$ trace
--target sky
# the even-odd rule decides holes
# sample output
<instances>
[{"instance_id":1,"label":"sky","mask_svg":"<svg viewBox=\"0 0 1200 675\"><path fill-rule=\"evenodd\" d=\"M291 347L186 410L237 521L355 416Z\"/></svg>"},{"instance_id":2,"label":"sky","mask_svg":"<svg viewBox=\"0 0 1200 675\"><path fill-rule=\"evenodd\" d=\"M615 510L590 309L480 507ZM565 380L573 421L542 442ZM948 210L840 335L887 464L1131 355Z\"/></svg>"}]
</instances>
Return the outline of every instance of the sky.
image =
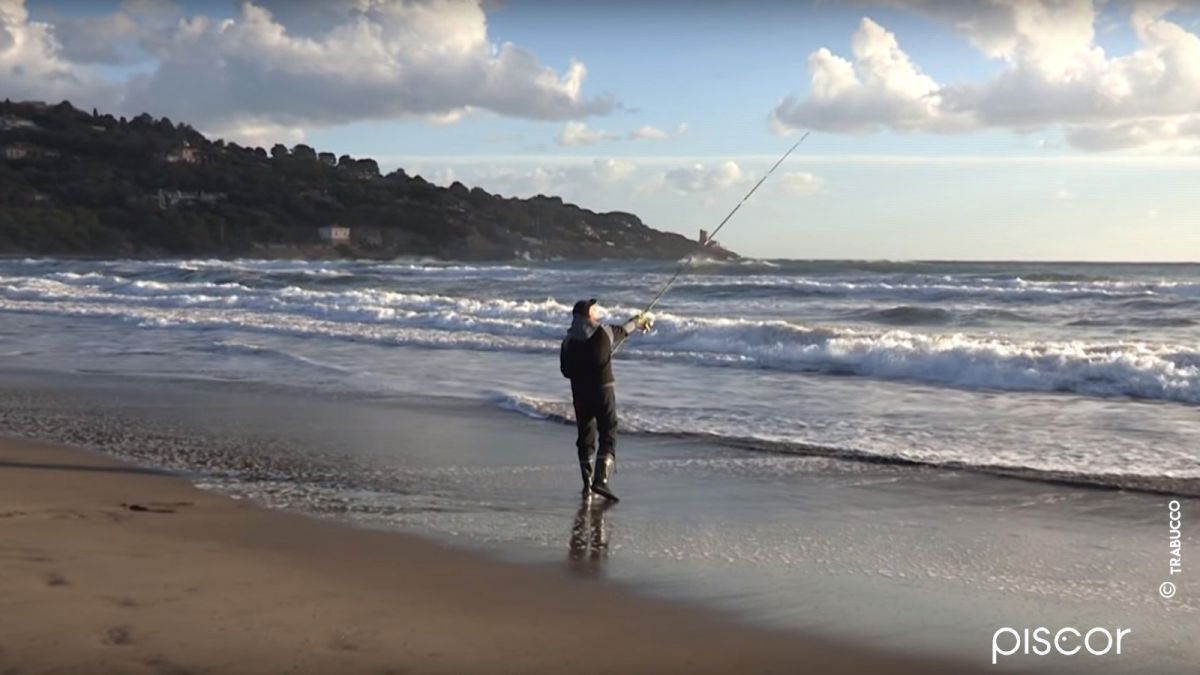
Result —
<instances>
[{"instance_id":1,"label":"sky","mask_svg":"<svg viewBox=\"0 0 1200 675\"><path fill-rule=\"evenodd\" d=\"M804 131L810 135L721 233L721 243L747 256L780 258L1200 261L1200 2L1098 0L868 0L815 2L684 0L252 0L0 0L0 95L16 100L63 100L128 116L144 112L188 123L210 136L256 145L308 143L319 150L375 158L385 170L400 168L446 186L455 181L508 196L556 195L595 211L632 211L653 227L688 234L714 226Z\"/></svg>"}]
</instances>

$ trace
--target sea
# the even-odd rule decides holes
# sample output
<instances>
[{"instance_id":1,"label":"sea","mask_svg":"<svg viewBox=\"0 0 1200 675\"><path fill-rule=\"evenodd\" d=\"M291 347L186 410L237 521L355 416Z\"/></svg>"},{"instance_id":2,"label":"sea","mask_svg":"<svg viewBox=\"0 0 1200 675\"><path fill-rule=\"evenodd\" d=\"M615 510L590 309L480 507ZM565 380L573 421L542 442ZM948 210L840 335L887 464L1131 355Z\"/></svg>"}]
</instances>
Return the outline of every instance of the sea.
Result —
<instances>
[{"instance_id":1,"label":"sea","mask_svg":"<svg viewBox=\"0 0 1200 675\"><path fill-rule=\"evenodd\" d=\"M1200 265L758 260L698 261L686 268L655 310L654 330L630 337L615 359L620 420L615 487L621 503L582 499L568 389L556 361L575 300L596 297L610 322L622 322L640 310L680 266L678 262L525 262L7 259L0 269L0 433L66 442L180 474L203 489L309 515L416 534L516 563L717 609L740 619L894 650L950 656L990 668L990 639L999 626L1129 628L1135 638L1121 659L1012 659L1010 668L1086 673L1195 673L1200 587L1169 571L1171 508L1181 509L1184 556L1200 531L1195 515L1200 498ZM1158 590L1169 579L1180 588L1169 601Z\"/></svg>"},{"instance_id":2,"label":"sea","mask_svg":"<svg viewBox=\"0 0 1200 675\"><path fill-rule=\"evenodd\" d=\"M622 433L695 438L753 452L817 455L871 462L896 462L1155 491L1193 493L1200 474L1200 264L1137 264L743 260L729 262L699 260L688 266L654 311L654 331L633 336L615 358ZM557 353L576 299L597 298L608 319L618 323L637 313L678 267L674 262L536 262L489 264L422 261L112 260L9 259L0 262L0 358L12 366L139 377L248 382L368 397L393 394L460 398L551 423L570 422L569 387L558 371Z\"/></svg>"}]
</instances>

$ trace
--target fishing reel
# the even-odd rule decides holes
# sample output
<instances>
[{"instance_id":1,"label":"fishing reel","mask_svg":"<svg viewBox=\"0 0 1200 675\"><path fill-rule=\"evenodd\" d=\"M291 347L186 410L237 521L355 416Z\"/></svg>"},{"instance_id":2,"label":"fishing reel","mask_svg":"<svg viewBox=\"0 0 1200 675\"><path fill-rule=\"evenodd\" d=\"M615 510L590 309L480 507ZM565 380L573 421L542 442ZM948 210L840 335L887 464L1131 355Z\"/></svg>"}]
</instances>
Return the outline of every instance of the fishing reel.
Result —
<instances>
[{"instance_id":1,"label":"fishing reel","mask_svg":"<svg viewBox=\"0 0 1200 675\"><path fill-rule=\"evenodd\" d=\"M640 332L645 333L650 331L653 327L654 320L651 315L644 313L639 313L634 319L635 326Z\"/></svg>"}]
</instances>

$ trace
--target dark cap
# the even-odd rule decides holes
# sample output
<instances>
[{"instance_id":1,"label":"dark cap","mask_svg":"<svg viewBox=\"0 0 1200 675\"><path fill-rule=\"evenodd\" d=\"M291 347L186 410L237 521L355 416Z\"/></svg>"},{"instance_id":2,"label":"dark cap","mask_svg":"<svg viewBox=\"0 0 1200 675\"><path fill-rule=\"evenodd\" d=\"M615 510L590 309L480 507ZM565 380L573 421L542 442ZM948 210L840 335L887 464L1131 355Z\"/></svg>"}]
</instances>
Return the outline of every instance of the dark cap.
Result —
<instances>
[{"instance_id":1,"label":"dark cap","mask_svg":"<svg viewBox=\"0 0 1200 675\"><path fill-rule=\"evenodd\" d=\"M589 312L590 308L598 302L593 298L586 300L580 300L576 302L572 311L573 315L586 316Z\"/></svg>"}]
</instances>

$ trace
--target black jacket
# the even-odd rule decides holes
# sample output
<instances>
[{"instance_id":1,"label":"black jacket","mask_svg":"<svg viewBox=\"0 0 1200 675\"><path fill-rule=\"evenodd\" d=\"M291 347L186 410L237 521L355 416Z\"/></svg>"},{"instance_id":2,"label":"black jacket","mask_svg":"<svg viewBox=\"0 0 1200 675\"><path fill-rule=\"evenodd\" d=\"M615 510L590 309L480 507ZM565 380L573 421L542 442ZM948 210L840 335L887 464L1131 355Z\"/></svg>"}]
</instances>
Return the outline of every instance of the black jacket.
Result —
<instances>
[{"instance_id":1,"label":"black jacket","mask_svg":"<svg viewBox=\"0 0 1200 675\"><path fill-rule=\"evenodd\" d=\"M600 387L615 383L611 366L612 352L636 327L633 319L621 325L605 325L591 321L584 317L576 316L566 337L563 341L560 353L560 369L563 376L569 378L574 386L591 386Z\"/></svg>"}]
</instances>

